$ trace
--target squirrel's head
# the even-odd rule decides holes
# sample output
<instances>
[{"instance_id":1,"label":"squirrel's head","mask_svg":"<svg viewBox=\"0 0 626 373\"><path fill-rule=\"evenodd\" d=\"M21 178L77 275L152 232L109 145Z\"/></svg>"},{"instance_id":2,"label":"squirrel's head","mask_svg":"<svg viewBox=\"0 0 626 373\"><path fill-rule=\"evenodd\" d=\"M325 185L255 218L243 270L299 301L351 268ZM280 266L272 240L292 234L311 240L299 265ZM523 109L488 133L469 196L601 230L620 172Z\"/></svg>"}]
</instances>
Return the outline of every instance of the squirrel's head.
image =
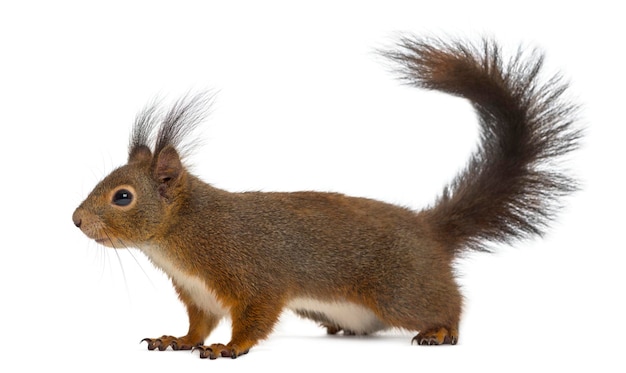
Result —
<instances>
[{"instance_id":1,"label":"squirrel's head","mask_svg":"<svg viewBox=\"0 0 626 373\"><path fill-rule=\"evenodd\" d=\"M190 133L205 116L212 96L205 93L189 98L181 99L163 116L154 105L147 108L138 115L133 128L129 151L128 163L114 170L99 183L75 211L73 215L73 222L85 235L99 243L113 248L134 247L147 243L161 230L161 226L174 214L188 196L189 176L181 160L180 145L184 137ZM154 152L149 145L153 130L159 124Z\"/></svg>"}]
</instances>

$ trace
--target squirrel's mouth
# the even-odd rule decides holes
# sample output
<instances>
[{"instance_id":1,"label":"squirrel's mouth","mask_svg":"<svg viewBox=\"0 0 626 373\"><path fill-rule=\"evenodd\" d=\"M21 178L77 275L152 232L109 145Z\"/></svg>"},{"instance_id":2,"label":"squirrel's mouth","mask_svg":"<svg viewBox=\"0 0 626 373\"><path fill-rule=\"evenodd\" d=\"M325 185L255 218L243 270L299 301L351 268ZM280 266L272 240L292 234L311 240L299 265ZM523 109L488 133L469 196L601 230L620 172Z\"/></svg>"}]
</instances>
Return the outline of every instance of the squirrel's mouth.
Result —
<instances>
[{"instance_id":1,"label":"squirrel's mouth","mask_svg":"<svg viewBox=\"0 0 626 373\"><path fill-rule=\"evenodd\" d=\"M119 241L121 240L115 239L113 239L109 237L105 237L103 238L95 238L94 240L95 242L104 246L116 249L125 248L127 247Z\"/></svg>"},{"instance_id":2,"label":"squirrel's mouth","mask_svg":"<svg viewBox=\"0 0 626 373\"><path fill-rule=\"evenodd\" d=\"M106 238L95 238L94 241L99 244L104 246L111 247L112 247L112 242L110 238Z\"/></svg>"}]
</instances>

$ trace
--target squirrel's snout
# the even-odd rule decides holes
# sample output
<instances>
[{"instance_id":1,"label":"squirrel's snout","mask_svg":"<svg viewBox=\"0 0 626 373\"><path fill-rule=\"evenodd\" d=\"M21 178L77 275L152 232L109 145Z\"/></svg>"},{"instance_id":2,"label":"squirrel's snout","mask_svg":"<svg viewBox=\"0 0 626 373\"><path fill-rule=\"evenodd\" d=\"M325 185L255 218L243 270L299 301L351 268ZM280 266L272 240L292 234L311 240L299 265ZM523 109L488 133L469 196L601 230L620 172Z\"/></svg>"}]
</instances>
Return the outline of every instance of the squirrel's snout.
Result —
<instances>
[{"instance_id":1,"label":"squirrel's snout","mask_svg":"<svg viewBox=\"0 0 626 373\"><path fill-rule=\"evenodd\" d=\"M72 217L74 224L76 227L80 228L82 224L82 219L80 215L78 208L73 214Z\"/></svg>"}]
</instances>

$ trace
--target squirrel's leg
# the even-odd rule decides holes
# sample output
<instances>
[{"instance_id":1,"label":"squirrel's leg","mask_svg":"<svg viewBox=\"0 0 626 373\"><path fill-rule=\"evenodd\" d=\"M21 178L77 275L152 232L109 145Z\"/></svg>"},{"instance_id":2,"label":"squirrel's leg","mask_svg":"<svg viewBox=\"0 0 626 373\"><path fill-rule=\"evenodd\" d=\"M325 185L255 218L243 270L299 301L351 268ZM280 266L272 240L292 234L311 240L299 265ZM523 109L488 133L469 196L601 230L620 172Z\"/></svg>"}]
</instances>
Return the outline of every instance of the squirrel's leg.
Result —
<instances>
[{"instance_id":1,"label":"squirrel's leg","mask_svg":"<svg viewBox=\"0 0 626 373\"><path fill-rule=\"evenodd\" d=\"M195 347L202 346L205 340L211 332L217 325L219 321L218 317L214 315L208 315L196 306L182 293L180 293L180 298L186 306L189 319L189 329L187 335L180 337L176 337L165 335L159 338L146 338L141 341L147 341L149 350L157 349L163 351L171 346L172 350L190 350Z\"/></svg>"},{"instance_id":2,"label":"squirrel's leg","mask_svg":"<svg viewBox=\"0 0 626 373\"><path fill-rule=\"evenodd\" d=\"M232 329L232 335L231 340L227 345L219 344L198 347L195 349L200 350L200 357L205 358L216 359L218 356L236 358L244 354L260 340L264 339L270 334L279 318L283 307L279 304L266 301L271 297L262 297L260 301L249 304L243 307L236 307L231 309Z\"/></svg>"},{"instance_id":3,"label":"squirrel's leg","mask_svg":"<svg viewBox=\"0 0 626 373\"><path fill-rule=\"evenodd\" d=\"M415 277L413 286L409 288L405 287L401 297L385 298L385 294L381 292L377 306L382 318L392 326L410 330L416 330L420 332L411 340L419 345L428 345L457 344L459 336L459 324L462 306L462 295L451 273L443 268L434 275L427 278L421 277Z\"/></svg>"},{"instance_id":4,"label":"squirrel's leg","mask_svg":"<svg viewBox=\"0 0 626 373\"><path fill-rule=\"evenodd\" d=\"M462 296L454 283L454 290L449 290L446 292L445 299L438 299L439 303L435 302L429 303L428 300L424 300L428 306L428 311L416 313L419 318L419 322L405 324L405 328L411 325L413 329L419 330L419 333L412 339L411 343L415 342L419 345L436 345L449 344L453 345L457 344L459 336L459 326L462 304Z\"/></svg>"}]
</instances>

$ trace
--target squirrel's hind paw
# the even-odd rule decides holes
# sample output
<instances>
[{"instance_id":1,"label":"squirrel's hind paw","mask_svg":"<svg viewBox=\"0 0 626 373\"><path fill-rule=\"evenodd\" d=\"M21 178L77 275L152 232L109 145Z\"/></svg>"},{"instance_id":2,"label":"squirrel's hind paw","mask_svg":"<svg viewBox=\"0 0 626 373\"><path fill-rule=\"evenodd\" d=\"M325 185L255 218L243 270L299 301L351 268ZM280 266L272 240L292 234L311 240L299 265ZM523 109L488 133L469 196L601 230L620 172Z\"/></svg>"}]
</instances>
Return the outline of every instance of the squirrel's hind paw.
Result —
<instances>
[{"instance_id":1,"label":"squirrel's hind paw","mask_svg":"<svg viewBox=\"0 0 626 373\"><path fill-rule=\"evenodd\" d=\"M453 345L457 344L458 340L458 331L454 328L449 328L441 327L432 329L419 333L412 339L411 343L415 342L419 345L437 345L448 344Z\"/></svg>"}]
</instances>

